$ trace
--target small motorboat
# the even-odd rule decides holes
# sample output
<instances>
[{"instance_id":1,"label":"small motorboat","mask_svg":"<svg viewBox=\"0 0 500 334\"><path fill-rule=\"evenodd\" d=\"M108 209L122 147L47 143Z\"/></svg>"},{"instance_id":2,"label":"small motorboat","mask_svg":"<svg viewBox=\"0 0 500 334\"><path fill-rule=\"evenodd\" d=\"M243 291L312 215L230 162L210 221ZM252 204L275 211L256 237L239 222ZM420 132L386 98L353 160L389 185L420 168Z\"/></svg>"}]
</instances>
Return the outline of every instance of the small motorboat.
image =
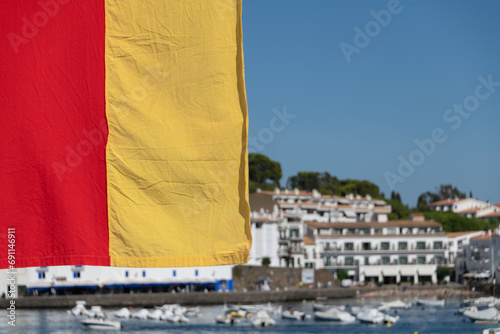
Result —
<instances>
[{"instance_id":1,"label":"small motorboat","mask_svg":"<svg viewBox=\"0 0 500 334\"><path fill-rule=\"evenodd\" d=\"M117 321L112 321L102 318L96 318L94 319L84 319L80 321L81 324L86 327L90 329L97 330L120 330L121 328L121 323Z\"/></svg>"},{"instance_id":2,"label":"small motorboat","mask_svg":"<svg viewBox=\"0 0 500 334\"><path fill-rule=\"evenodd\" d=\"M277 322L269 316L265 311L261 310L260 311L259 310L255 316L256 317L252 317L251 321L254 327L267 327L274 326Z\"/></svg>"},{"instance_id":3,"label":"small motorboat","mask_svg":"<svg viewBox=\"0 0 500 334\"><path fill-rule=\"evenodd\" d=\"M139 311L132 314L132 318L143 320L147 320L149 313L150 312L146 309L144 308Z\"/></svg>"},{"instance_id":4,"label":"small motorboat","mask_svg":"<svg viewBox=\"0 0 500 334\"><path fill-rule=\"evenodd\" d=\"M399 320L399 316L391 316L384 313L374 308L364 308L356 316L358 320L363 323L375 324L390 323L392 324L397 322Z\"/></svg>"},{"instance_id":5,"label":"small motorboat","mask_svg":"<svg viewBox=\"0 0 500 334\"><path fill-rule=\"evenodd\" d=\"M200 315L200 308L198 307L189 307L191 308L186 308L184 315L188 317L196 317Z\"/></svg>"},{"instance_id":6,"label":"small motorboat","mask_svg":"<svg viewBox=\"0 0 500 334\"><path fill-rule=\"evenodd\" d=\"M85 308L86 302L87 301L76 301L76 306L74 306L71 310L67 311L75 316L85 315L87 313L87 309Z\"/></svg>"},{"instance_id":7,"label":"small motorboat","mask_svg":"<svg viewBox=\"0 0 500 334\"><path fill-rule=\"evenodd\" d=\"M427 300L417 299L416 303L418 304L416 305L429 306L443 306L445 305L445 301L444 299L440 300Z\"/></svg>"},{"instance_id":8,"label":"small motorboat","mask_svg":"<svg viewBox=\"0 0 500 334\"><path fill-rule=\"evenodd\" d=\"M345 311L345 308L347 308L343 305L331 305L319 303L313 303L313 312L320 311L320 312L324 312L333 307L334 307L340 310Z\"/></svg>"},{"instance_id":9,"label":"small motorboat","mask_svg":"<svg viewBox=\"0 0 500 334\"><path fill-rule=\"evenodd\" d=\"M230 325L234 325L239 323L240 321L240 320L229 315L218 315L216 318L216 323Z\"/></svg>"},{"instance_id":10,"label":"small motorboat","mask_svg":"<svg viewBox=\"0 0 500 334\"><path fill-rule=\"evenodd\" d=\"M473 321L492 321L499 322L500 320L500 314L498 309L493 307L492 308L488 308L483 310L473 311L466 311L462 314Z\"/></svg>"},{"instance_id":11,"label":"small motorboat","mask_svg":"<svg viewBox=\"0 0 500 334\"><path fill-rule=\"evenodd\" d=\"M105 316L102 310L101 306L92 306L90 310L86 312L87 317L92 318L104 318Z\"/></svg>"},{"instance_id":12,"label":"small motorboat","mask_svg":"<svg viewBox=\"0 0 500 334\"><path fill-rule=\"evenodd\" d=\"M333 307L323 312L318 311L314 313L315 319L325 321L336 321L345 322L347 323L356 321L356 318L349 313L334 307Z\"/></svg>"},{"instance_id":13,"label":"small motorboat","mask_svg":"<svg viewBox=\"0 0 500 334\"><path fill-rule=\"evenodd\" d=\"M163 311L159 308L157 308L155 309L149 313L148 312L147 318L153 320L160 320L161 316L163 315Z\"/></svg>"},{"instance_id":14,"label":"small motorboat","mask_svg":"<svg viewBox=\"0 0 500 334\"><path fill-rule=\"evenodd\" d=\"M378 309L382 311L382 310L397 309L407 309L411 307L411 305L400 300L396 300L394 301L383 303L382 304Z\"/></svg>"},{"instance_id":15,"label":"small motorboat","mask_svg":"<svg viewBox=\"0 0 500 334\"><path fill-rule=\"evenodd\" d=\"M114 311L114 316L118 318L130 318L132 314L129 308L123 308L119 310L115 312Z\"/></svg>"},{"instance_id":16,"label":"small motorboat","mask_svg":"<svg viewBox=\"0 0 500 334\"><path fill-rule=\"evenodd\" d=\"M190 322L189 318L188 318L181 313L170 309L165 311L164 312L160 317L161 320L165 320L169 322L176 323L188 323Z\"/></svg>"},{"instance_id":17,"label":"small motorboat","mask_svg":"<svg viewBox=\"0 0 500 334\"><path fill-rule=\"evenodd\" d=\"M460 308L459 308L457 312L459 314L463 314L468 311L469 312L476 312L478 311L478 307L476 306L465 306Z\"/></svg>"},{"instance_id":18,"label":"small motorboat","mask_svg":"<svg viewBox=\"0 0 500 334\"><path fill-rule=\"evenodd\" d=\"M283 319L296 320L304 320L309 319L312 317L310 315L303 312L292 310L287 310L282 312L282 317Z\"/></svg>"}]
</instances>

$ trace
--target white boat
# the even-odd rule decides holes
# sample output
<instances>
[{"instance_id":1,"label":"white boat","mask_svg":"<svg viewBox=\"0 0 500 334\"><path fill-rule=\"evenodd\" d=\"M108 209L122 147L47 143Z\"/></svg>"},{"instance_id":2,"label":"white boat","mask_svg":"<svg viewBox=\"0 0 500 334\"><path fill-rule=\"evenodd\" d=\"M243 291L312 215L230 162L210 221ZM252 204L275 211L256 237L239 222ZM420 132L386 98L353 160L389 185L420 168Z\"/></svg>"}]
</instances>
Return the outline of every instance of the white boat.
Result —
<instances>
[{"instance_id":1,"label":"white boat","mask_svg":"<svg viewBox=\"0 0 500 334\"><path fill-rule=\"evenodd\" d=\"M319 311L322 312L326 311L331 308L333 307L343 311L345 310L345 306L343 305L332 305L317 303L313 303L313 312Z\"/></svg>"},{"instance_id":2,"label":"white boat","mask_svg":"<svg viewBox=\"0 0 500 334\"><path fill-rule=\"evenodd\" d=\"M274 308L270 302L266 304L254 305L241 305L240 304L239 309L245 311L249 313L256 313L259 311L263 311L275 314L280 314L282 310L282 306L275 307Z\"/></svg>"},{"instance_id":3,"label":"white boat","mask_svg":"<svg viewBox=\"0 0 500 334\"><path fill-rule=\"evenodd\" d=\"M87 301L76 301L76 306L75 306L69 311L67 311L75 316L84 315L87 313L87 309L85 308L86 302Z\"/></svg>"},{"instance_id":4,"label":"white boat","mask_svg":"<svg viewBox=\"0 0 500 334\"><path fill-rule=\"evenodd\" d=\"M427 300L417 299L416 303L419 305L428 306L443 306L445 305L445 301L444 299L440 300Z\"/></svg>"},{"instance_id":5,"label":"white boat","mask_svg":"<svg viewBox=\"0 0 500 334\"><path fill-rule=\"evenodd\" d=\"M499 334L500 332L500 327L496 327L492 328L488 328L484 329L482 333L485 334Z\"/></svg>"},{"instance_id":6,"label":"white boat","mask_svg":"<svg viewBox=\"0 0 500 334\"><path fill-rule=\"evenodd\" d=\"M240 321L240 320L229 315L218 315L216 318L216 323L230 325L234 325L239 323Z\"/></svg>"},{"instance_id":7,"label":"white boat","mask_svg":"<svg viewBox=\"0 0 500 334\"><path fill-rule=\"evenodd\" d=\"M147 318L153 320L160 320L160 318L163 314L163 311L161 309L157 308L155 309L149 313L148 312Z\"/></svg>"},{"instance_id":8,"label":"white boat","mask_svg":"<svg viewBox=\"0 0 500 334\"><path fill-rule=\"evenodd\" d=\"M310 315L303 312L293 310L291 311L287 310L282 312L282 317L283 319L296 320L304 320L309 319L312 317Z\"/></svg>"},{"instance_id":9,"label":"white boat","mask_svg":"<svg viewBox=\"0 0 500 334\"><path fill-rule=\"evenodd\" d=\"M114 316L118 318L130 318L132 314L131 315L131 311L127 308L123 308L119 310L115 312L114 311Z\"/></svg>"},{"instance_id":10,"label":"white boat","mask_svg":"<svg viewBox=\"0 0 500 334\"><path fill-rule=\"evenodd\" d=\"M149 311L148 310L143 308L139 311L132 314L132 318L143 320L147 320L149 313Z\"/></svg>"},{"instance_id":11,"label":"white boat","mask_svg":"<svg viewBox=\"0 0 500 334\"><path fill-rule=\"evenodd\" d=\"M101 306L92 306L90 310L86 312L87 317L92 318L103 318L105 317L103 312Z\"/></svg>"},{"instance_id":12,"label":"white boat","mask_svg":"<svg viewBox=\"0 0 500 334\"><path fill-rule=\"evenodd\" d=\"M477 306L464 306L466 307L459 308L457 312L460 314L462 314L468 311L471 312L477 312L478 310Z\"/></svg>"},{"instance_id":13,"label":"white boat","mask_svg":"<svg viewBox=\"0 0 500 334\"><path fill-rule=\"evenodd\" d=\"M466 311L462 314L473 321L494 321L499 322L500 320L500 314L498 309L496 308L489 308L487 309L475 311Z\"/></svg>"},{"instance_id":14,"label":"white boat","mask_svg":"<svg viewBox=\"0 0 500 334\"><path fill-rule=\"evenodd\" d=\"M173 310L166 310L160 317L161 320L165 320L169 322L176 323L189 323L190 321L188 318L181 313L177 313Z\"/></svg>"},{"instance_id":15,"label":"white boat","mask_svg":"<svg viewBox=\"0 0 500 334\"><path fill-rule=\"evenodd\" d=\"M80 321L81 324L90 329L97 330L120 330L121 328L121 323L117 321L112 321L101 318L96 318L98 319L84 319Z\"/></svg>"},{"instance_id":16,"label":"white boat","mask_svg":"<svg viewBox=\"0 0 500 334\"><path fill-rule=\"evenodd\" d=\"M186 308L184 315L188 317L196 317L200 315L200 308L198 307L189 307L191 308Z\"/></svg>"},{"instance_id":17,"label":"white boat","mask_svg":"<svg viewBox=\"0 0 500 334\"><path fill-rule=\"evenodd\" d=\"M400 300L396 300L394 301L383 303L382 304L378 309L380 310L399 309L407 309L411 307L411 305Z\"/></svg>"},{"instance_id":18,"label":"white boat","mask_svg":"<svg viewBox=\"0 0 500 334\"><path fill-rule=\"evenodd\" d=\"M364 323L374 324L391 323L395 323L399 320L399 316L391 316L384 313L374 308L364 308L356 315L357 319Z\"/></svg>"},{"instance_id":19,"label":"white boat","mask_svg":"<svg viewBox=\"0 0 500 334\"><path fill-rule=\"evenodd\" d=\"M324 312L318 311L313 313L316 319L326 321L332 321L349 322L353 322L357 319L349 313L334 307L333 307Z\"/></svg>"},{"instance_id":20,"label":"white boat","mask_svg":"<svg viewBox=\"0 0 500 334\"><path fill-rule=\"evenodd\" d=\"M254 327L268 327L276 325L276 321L269 316L265 311L259 310L255 316L256 317L252 317L251 321Z\"/></svg>"},{"instance_id":21,"label":"white boat","mask_svg":"<svg viewBox=\"0 0 500 334\"><path fill-rule=\"evenodd\" d=\"M385 317L383 313L376 309L371 308L369 309L364 309L360 310L356 316L359 321L360 319L360 322L374 324L380 324L384 322Z\"/></svg>"}]
</instances>

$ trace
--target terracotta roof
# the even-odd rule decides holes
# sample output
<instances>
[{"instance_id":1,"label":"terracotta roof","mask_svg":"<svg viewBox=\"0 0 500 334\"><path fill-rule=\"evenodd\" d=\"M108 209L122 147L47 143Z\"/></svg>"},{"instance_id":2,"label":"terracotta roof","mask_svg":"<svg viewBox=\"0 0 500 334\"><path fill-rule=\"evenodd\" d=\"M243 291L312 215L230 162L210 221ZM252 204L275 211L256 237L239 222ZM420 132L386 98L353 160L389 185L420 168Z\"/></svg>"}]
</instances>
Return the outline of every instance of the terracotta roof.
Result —
<instances>
[{"instance_id":1,"label":"terracotta roof","mask_svg":"<svg viewBox=\"0 0 500 334\"><path fill-rule=\"evenodd\" d=\"M307 236L305 236L304 239L304 244L307 245L315 245L315 241L309 237Z\"/></svg>"},{"instance_id":2,"label":"terracotta roof","mask_svg":"<svg viewBox=\"0 0 500 334\"><path fill-rule=\"evenodd\" d=\"M330 223L310 222L306 222L307 226L313 228L368 228L401 227L412 227L416 228L423 227L430 227L432 228L437 227L441 227L442 225L436 222L432 221L414 221L405 220L401 221L389 221L384 223L374 222L367 222L345 223Z\"/></svg>"},{"instance_id":3,"label":"terracotta roof","mask_svg":"<svg viewBox=\"0 0 500 334\"><path fill-rule=\"evenodd\" d=\"M498 212L494 212L481 216L480 217L480 218L491 217L500 217L500 211L496 211Z\"/></svg>"},{"instance_id":4,"label":"terracotta roof","mask_svg":"<svg viewBox=\"0 0 500 334\"><path fill-rule=\"evenodd\" d=\"M477 208L474 208L472 209L468 209L455 212L458 213L474 213L482 209Z\"/></svg>"},{"instance_id":5,"label":"terracotta roof","mask_svg":"<svg viewBox=\"0 0 500 334\"><path fill-rule=\"evenodd\" d=\"M271 195L266 193L260 192L262 193L251 193L249 196L250 207L252 211L258 211L262 208L267 211L272 212L275 204Z\"/></svg>"},{"instance_id":6,"label":"terracotta roof","mask_svg":"<svg viewBox=\"0 0 500 334\"><path fill-rule=\"evenodd\" d=\"M496 203L498 204L494 204L493 206L500 207L500 203Z\"/></svg>"},{"instance_id":7,"label":"terracotta roof","mask_svg":"<svg viewBox=\"0 0 500 334\"><path fill-rule=\"evenodd\" d=\"M473 240L486 240L490 239L494 236L497 236L497 234L491 234L491 235L487 233L484 234L480 236L477 236L473 238L470 239Z\"/></svg>"},{"instance_id":8,"label":"terracotta roof","mask_svg":"<svg viewBox=\"0 0 500 334\"><path fill-rule=\"evenodd\" d=\"M463 236L470 234L475 234L473 233L482 232L480 231L467 231L463 232L454 232L446 233L449 239L450 238L455 238Z\"/></svg>"},{"instance_id":9,"label":"terracotta roof","mask_svg":"<svg viewBox=\"0 0 500 334\"><path fill-rule=\"evenodd\" d=\"M431 203L430 202L430 206L450 205L456 202L458 202L462 200L465 200L465 198L460 198L462 199L448 199L435 202Z\"/></svg>"},{"instance_id":10,"label":"terracotta roof","mask_svg":"<svg viewBox=\"0 0 500 334\"><path fill-rule=\"evenodd\" d=\"M318 204L319 203L310 202L306 202L298 203L294 202L290 203L291 202L285 202L281 201L277 203L281 206L315 206L315 208Z\"/></svg>"},{"instance_id":11,"label":"terracotta roof","mask_svg":"<svg viewBox=\"0 0 500 334\"><path fill-rule=\"evenodd\" d=\"M275 220L267 218L251 218L250 220L253 222L277 222L277 220Z\"/></svg>"}]
</instances>

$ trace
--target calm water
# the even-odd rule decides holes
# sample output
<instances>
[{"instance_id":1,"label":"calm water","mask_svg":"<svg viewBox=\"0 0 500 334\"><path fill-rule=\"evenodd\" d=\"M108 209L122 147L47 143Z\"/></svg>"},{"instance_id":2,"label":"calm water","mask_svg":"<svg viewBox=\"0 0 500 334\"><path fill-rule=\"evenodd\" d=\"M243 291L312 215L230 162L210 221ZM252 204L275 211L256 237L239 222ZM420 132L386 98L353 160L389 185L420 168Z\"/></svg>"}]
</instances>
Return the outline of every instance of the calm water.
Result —
<instances>
[{"instance_id":1,"label":"calm water","mask_svg":"<svg viewBox=\"0 0 500 334\"><path fill-rule=\"evenodd\" d=\"M397 310L401 320L389 328L385 325L346 324L319 322L311 319L301 322L286 320L276 317L277 323L275 327L256 329L249 323L244 321L237 325L231 326L216 324L214 320L217 314L222 314L222 306L213 306L201 307L202 315L196 318L192 318L190 324L173 324L163 321L156 321L150 320L144 321L131 319L122 321L124 328L120 331L108 331L108 333L170 333L174 334L197 333L334 333L403 333L414 334L417 330L418 334L445 333L481 333L484 326L471 323L455 313L460 303L458 299L447 300L447 306L438 308L424 308L416 306L407 310ZM44 334L49 333L61 334L94 333L103 333L103 331L94 331L84 328L75 317L71 316L64 310L17 310L16 328L9 326L4 316L0 324L0 333ZM293 305L296 309L312 313L312 304L308 303L298 303L282 304L284 309L289 305ZM356 305L356 300L342 300L334 303L346 305ZM365 299L360 302L373 303L384 301L381 299ZM105 309L112 320L111 312L117 309Z\"/></svg>"}]
</instances>

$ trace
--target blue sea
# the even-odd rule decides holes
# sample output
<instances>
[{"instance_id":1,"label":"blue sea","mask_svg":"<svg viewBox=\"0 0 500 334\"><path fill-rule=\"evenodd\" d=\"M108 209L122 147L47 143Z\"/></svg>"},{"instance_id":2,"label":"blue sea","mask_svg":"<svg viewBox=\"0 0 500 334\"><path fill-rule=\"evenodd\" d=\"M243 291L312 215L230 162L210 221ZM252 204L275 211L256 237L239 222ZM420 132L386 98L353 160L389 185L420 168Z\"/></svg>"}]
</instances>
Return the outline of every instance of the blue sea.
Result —
<instances>
[{"instance_id":1,"label":"blue sea","mask_svg":"<svg viewBox=\"0 0 500 334\"><path fill-rule=\"evenodd\" d=\"M163 321L127 319L122 319L123 328L119 331L111 331L117 333L170 333L174 334L199 333L342 333L404 333L408 334L455 333L481 333L488 325L473 324L462 316L455 314L460 304L459 299L448 299L445 307L427 307L415 306L407 310L398 310L397 314L401 317L399 321L391 326L383 325L368 325L359 323L343 324L332 322L322 322L311 319L301 322L282 319L278 316L274 316L277 326L265 328L253 328L250 322L244 321L237 325L230 326L215 323L215 317L222 313L222 305L216 306L202 306L200 316L191 319L189 324L174 324ZM98 333L104 331L95 331L87 329L80 324L77 318L69 314L64 310L18 310L16 312L16 327L8 326L6 317L0 322L0 333L46 334L50 333L59 334ZM375 303L391 299L371 299L329 301L328 303L339 305L361 305L365 303ZM284 310L289 306L294 306L296 310L302 310L312 315L312 305L309 301L302 303L291 303L281 304ZM112 312L118 308L103 309L113 321ZM276 307L280 304L272 304ZM391 314L397 313L393 310Z\"/></svg>"}]
</instances>

